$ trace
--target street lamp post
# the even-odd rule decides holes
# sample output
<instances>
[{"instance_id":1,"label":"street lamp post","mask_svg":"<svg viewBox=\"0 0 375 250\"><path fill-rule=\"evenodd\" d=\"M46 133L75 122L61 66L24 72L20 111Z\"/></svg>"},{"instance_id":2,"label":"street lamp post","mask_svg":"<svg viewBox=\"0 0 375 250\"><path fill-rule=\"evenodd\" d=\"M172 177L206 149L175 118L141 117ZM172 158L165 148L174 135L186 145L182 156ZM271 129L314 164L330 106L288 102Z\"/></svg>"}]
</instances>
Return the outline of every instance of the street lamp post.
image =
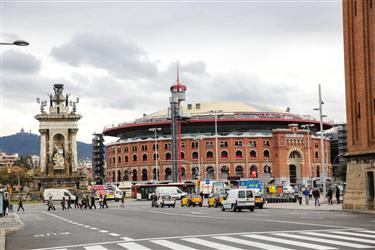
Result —
<instances>
[{"instance_id":1,"label":"street lamp post","mask_svg":"<svg viewBox=\"0 0 375 250\"><path fill-rule=\"evenodd\" d=\"M321 92L321 86L319 83L319 108L314 108L314 110L318 110L319 111L320 121L320 133L321 151L321 157L322 173L323 191L324 195L326 192L326 185L325 170L324 161L325 155L324 146L323 127L323 117L326 117L326 115L323 115L322 106L325 103L322 101Z\"/></svg>"},{"instance_id":2,"label":"street lamp post","mask_svg":"<svg viewBox=\"0 0 375 250\"><path fill-rule=\"evenodd\" d=\"M217 123L217 119L218 115L222 115L224 113L220 110L214 110L210 111L210 114L214 114L215 120L215 153L215 159L216 177L217 182L219 179L219 175L218 158L218 140Z\"/></svg>"},{"instance_id":3,"label":"street lamp post","mask_svg":"<svg viewBox=\"0 0 375 250\"><path fill-rule=\"evenodd\" d=\"M157 131L161 132L161 128L160 127L158 128L150 128L149 131L154 132L154 143L155 147L154 145L155 155L155 174L156 172L155 177L157 183L158 181L158 174L159 176L158 165L157 161L158 159L158 153L157 136Z\"/></svg>"}]
</instances>

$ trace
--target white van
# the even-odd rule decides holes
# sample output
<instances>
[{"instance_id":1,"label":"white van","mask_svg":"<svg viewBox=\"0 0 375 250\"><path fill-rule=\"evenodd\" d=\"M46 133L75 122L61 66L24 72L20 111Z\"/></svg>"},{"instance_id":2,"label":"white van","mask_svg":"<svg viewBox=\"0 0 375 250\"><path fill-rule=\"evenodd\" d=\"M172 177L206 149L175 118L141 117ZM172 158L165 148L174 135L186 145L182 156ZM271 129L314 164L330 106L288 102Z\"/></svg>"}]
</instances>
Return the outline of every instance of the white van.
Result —
<instances>
[{"instance_id":1,"label":"white van","mask_svg":"<svg viewBox=\"0 0 375 250\"><path fill-rule=\"evenodd\" d=\"M69 190L65 189L45 189L43 193L43 197L44 201L48 201L51 196L52 198L52 200L62 200L64 196L66 200L68 200L70 196L72 200L75 200L76 198L76 196L72 194Z\"/></svg>"},{"instance_id":2,"label":"white van","mask_svg":"<svg viewBox=\"0 0 375 250\"><path fill-rule=\"evenodd\" d=\"M157 196L162 195L169 195L174 199L182 199L180 198L187 195L187 193L182 191L182 190L177 187L171 186L163 186L161 187L156 187L156 191L155 192Z\"/></svg>"},{"instance_id":3,"label":"white van","mask_svg":"<svg viewBox=\"0 0 375 250\"><path fill-rule=\"evenodd\" d=\"M122 197L123 196L123 192L115 185L110 184L106 184L105 187L105 192L108 200L115 200L116 202L119 201Z\"/></svg>"},{"instance_id":4,"label":"white van","mask_svg":"<svg viewBox=\"0 0 375 250\"><path fill-rule=\"evenodd\" d=\"M253 212L255 207L255 203L254 194L252 189L232 189L231 191L230 189L226 198L222 203L222 211L225 211L226 209L230 209L233 211L240 211L243 209L250 209L251 212Z\"/></svg>"}]
</instances>

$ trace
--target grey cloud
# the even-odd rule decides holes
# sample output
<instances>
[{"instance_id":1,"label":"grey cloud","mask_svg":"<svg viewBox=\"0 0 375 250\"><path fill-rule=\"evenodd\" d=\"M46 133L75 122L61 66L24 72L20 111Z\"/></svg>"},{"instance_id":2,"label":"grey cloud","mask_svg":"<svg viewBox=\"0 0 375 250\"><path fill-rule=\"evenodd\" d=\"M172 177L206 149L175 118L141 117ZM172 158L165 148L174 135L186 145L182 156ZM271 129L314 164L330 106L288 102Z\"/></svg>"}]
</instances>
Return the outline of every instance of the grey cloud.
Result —
<instances>
[{"instance_id":1,"label":"grey cloud","mask_svg":"<svg viewBox=\"0 0 375 250\"><path fill-rule=\"evenodd\" d=\"M41 62L35 57L33 55L13 50L7 50L2 53L2 58L3 66L2 70L6 71L5 72L21 74L22 73L35 73L39 71L41 67Z\"/></svg>"},{"instance_id":2,"label":"grey cloud","mask_svg":"<svg viewBox=\"0 0 375 250\"><path fill-rule=\"evenodd\" d=\"M90 65L99 68L105 69L115 76L127 79L142 78L149 78L155 76L157 73L156 65L148 60L146 52L133 43L124 40L120 37L115 35L99 36L88 34L78 34L68 43L59 47L54 47L51 51L52 56L61 61L69 64L73 66Z\"/></svg>"}]
</instances>

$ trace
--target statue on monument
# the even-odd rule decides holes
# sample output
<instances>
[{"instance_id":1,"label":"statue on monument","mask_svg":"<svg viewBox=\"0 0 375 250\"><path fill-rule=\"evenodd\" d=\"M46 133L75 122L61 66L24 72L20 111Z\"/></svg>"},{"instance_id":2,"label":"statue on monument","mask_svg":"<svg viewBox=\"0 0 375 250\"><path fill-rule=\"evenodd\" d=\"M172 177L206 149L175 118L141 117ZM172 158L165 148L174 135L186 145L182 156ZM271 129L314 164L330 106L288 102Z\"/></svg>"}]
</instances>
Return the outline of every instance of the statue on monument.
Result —
<instances>
[{"instance_id":1,"label":"statue on monument","mask_svg":"<svg viewBox=\"0 0 375 250\"><path fill-rule=\"evenodd\" d=\"M53 156L53 160L54 168L57 169L64 169L64 155L63 157L64 151L62 145L59 146L55 145L55 152Z\"/></svg>"}]
</instances>

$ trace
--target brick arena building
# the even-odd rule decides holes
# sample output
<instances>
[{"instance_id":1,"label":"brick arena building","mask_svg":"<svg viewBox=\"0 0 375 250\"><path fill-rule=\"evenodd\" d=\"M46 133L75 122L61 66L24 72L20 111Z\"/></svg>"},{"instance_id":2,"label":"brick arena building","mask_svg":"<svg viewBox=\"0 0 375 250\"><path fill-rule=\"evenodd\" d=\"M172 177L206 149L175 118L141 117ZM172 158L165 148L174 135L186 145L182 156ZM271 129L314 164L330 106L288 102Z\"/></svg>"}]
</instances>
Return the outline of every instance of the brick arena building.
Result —
<instances>
[{"instance_id":1,"label":"brick arena building","mask_svg":"<svg viewBox=\"0 0 375 250\"><path fill-rule=\"evenodd\" d=\"M314 181L318 181L322 171L320 149L320 138L314 134L319 130L319 121L315 120L308 116L303 116L259 106L249 105L239 102L215 102L207 103L186 104L183 108L183 113L188 119L181 124L181 140L179 160L180 166L178 175L180 180L189 181L196 179L217 179L221 180L247 178L274 178L274 184L306 184L310 177ZM158 180L163 182L172 180L172 166L170 121L167 109L139 118L131 123L125 123L104 129L103 134L107 136L115 136L119 138L117 142L106 145L106 160L107 166L106 175L107 181L112 182L127 180L137 183ZM329 154L330 150L329 139L324 139L326 159L330 159ZM324 171L331 177L331 165L327 161ZM332 125L324 122L324 129L330 129ZM218 132L216 137L215 126ZM217 114L215 120L214 110Z\"/></svg>"},{"instance_id":2,"label":"brick arena building","mask_svg":"<svg viewBox=\"0 0 375 250\"><path fill-rule=\"evenodd\" d=\"M348 161L347 170L347 190L344 201L344 208L351 209L362 209L375 210L375 1L371 0L343 0L343 7L344 35L345 69L346 95L347 127L348 127L348 152L346 155Z\"/></svg>"}]
</instances>

